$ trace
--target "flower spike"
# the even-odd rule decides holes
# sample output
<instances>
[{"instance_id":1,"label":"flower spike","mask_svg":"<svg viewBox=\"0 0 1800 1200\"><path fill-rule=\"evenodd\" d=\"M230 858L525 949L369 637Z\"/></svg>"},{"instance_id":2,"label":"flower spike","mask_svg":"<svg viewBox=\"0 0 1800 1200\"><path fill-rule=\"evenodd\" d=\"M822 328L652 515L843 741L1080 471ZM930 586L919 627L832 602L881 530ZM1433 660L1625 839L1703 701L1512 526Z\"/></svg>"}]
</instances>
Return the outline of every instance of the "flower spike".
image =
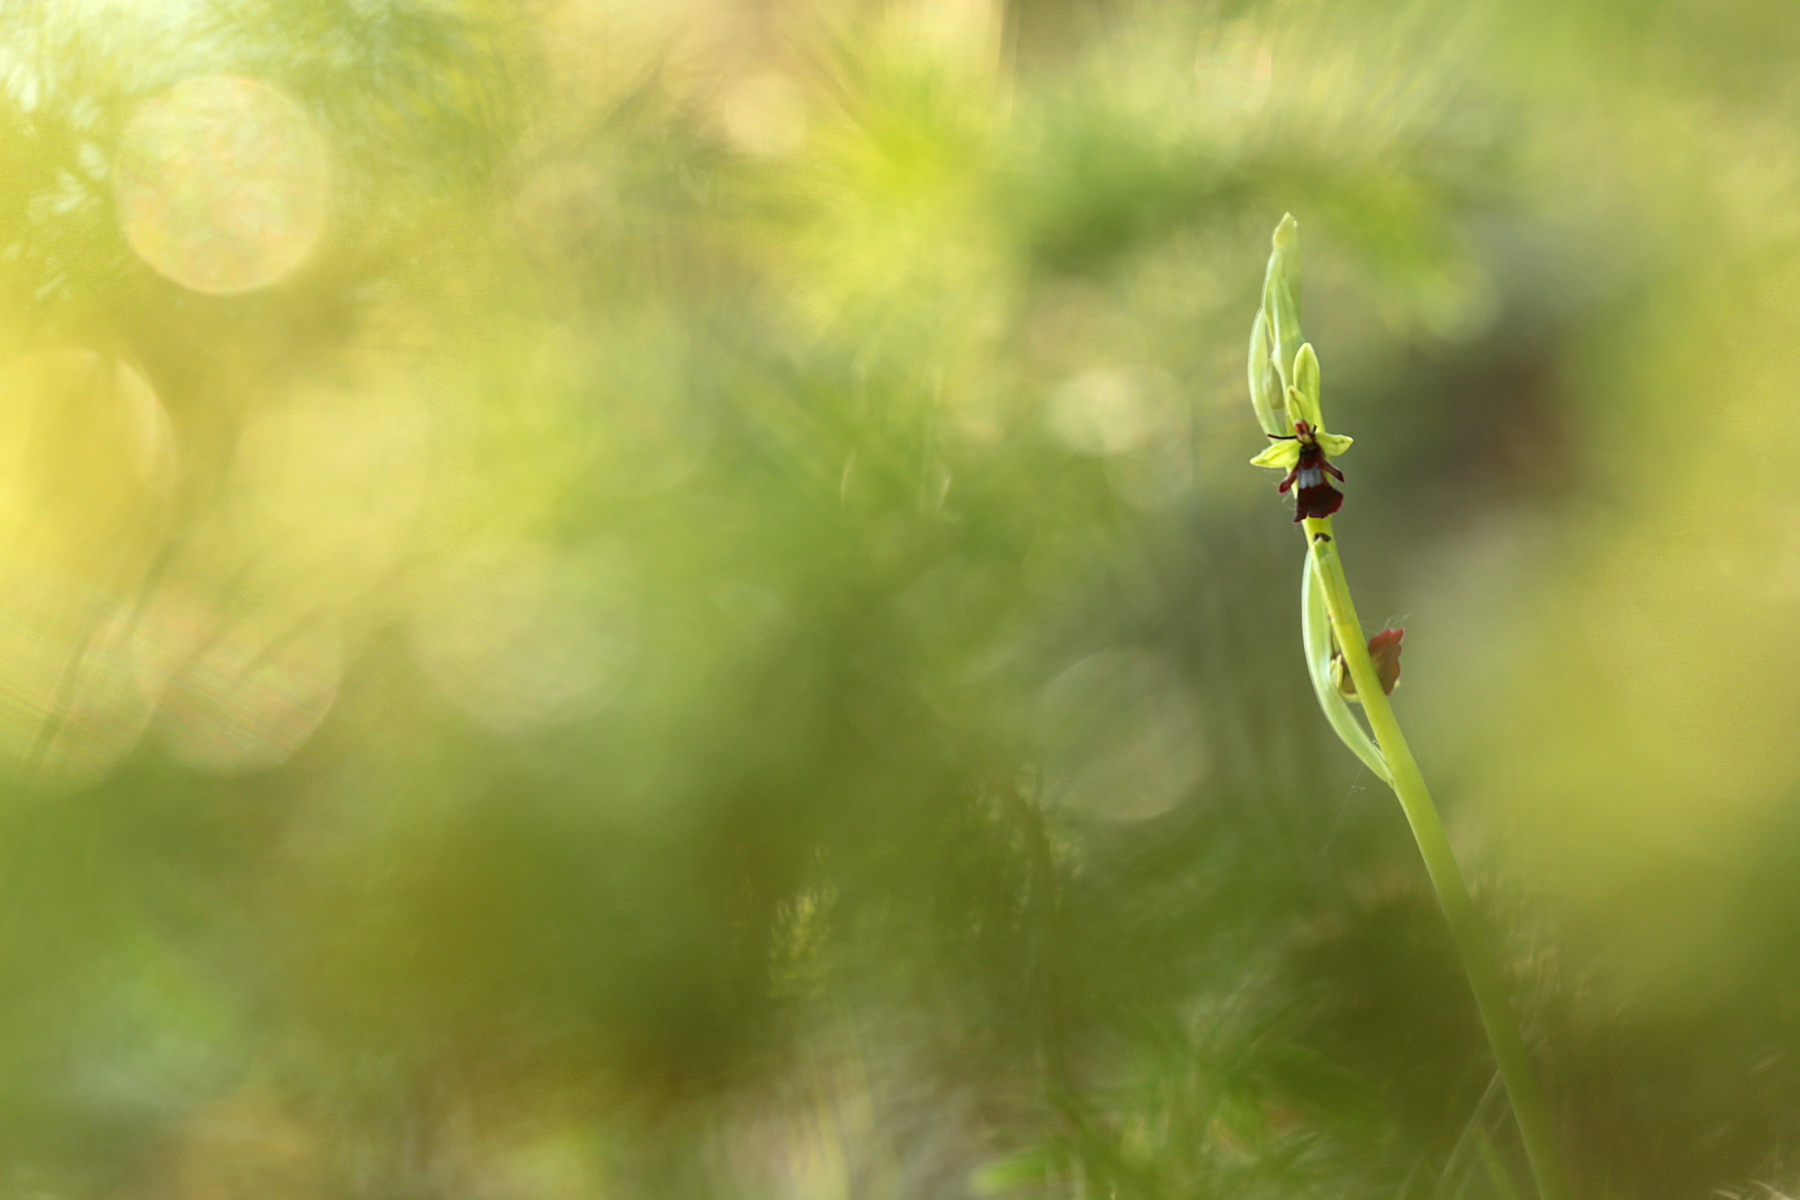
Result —
<instances>
[{"instance_id":1,"label":"flower spike","mask_svg":"<svg viewBox=\"0 0 1800 1200\"><path fill-rule=\"evenodd\" d=\"M1424 779L1401 731L1388 697L1399 679L1403 630L1386 629L1366 638L1357 619L1330 518L1345 498L1331 483L1344 477L1329 459L1348 450L1352 439L1326 431L1322 412L1319 362L1300 332L1297 224L1289 214L1278 225L1250 340L1249 386L1258 421L1270 442L1252 464L1285 472L1277 490L1295 495L1296 523L1303 522L1307 548L1302 597L1302 637L1306 663L1320 705L1333 730L1365 766L1392 788L1403 809L1461 957L1533 1173L1538 1200L1572 1200L1574 1193L1562 1167L1557 1132L1522 1038L1502 974Z\"/></svg>"},{"instance_id":2,"label":"flower spike","mask_svg":"<svg viewBox=\"0 0 1800 1200\"><path fill-rule=\"evenodd\" d=\"M1293 490L1296 501L1295 522L1332 515L1340 508L1344 497L1327 478L1343 481L1343 474L1329 459L1350 449L1353 439L1326 431L1321 411L1319 363L1313 347L1301 338L1299 293L1299 257L1297 224L1291 214L1285 215L1274 233L1261 304L1253 325L1250 343L1249 380L1252 402L1260 425L1273 443L1252 460L1252 464L1286 472L1277 490L1284 495Z\"/></svg>"}]
</instances>

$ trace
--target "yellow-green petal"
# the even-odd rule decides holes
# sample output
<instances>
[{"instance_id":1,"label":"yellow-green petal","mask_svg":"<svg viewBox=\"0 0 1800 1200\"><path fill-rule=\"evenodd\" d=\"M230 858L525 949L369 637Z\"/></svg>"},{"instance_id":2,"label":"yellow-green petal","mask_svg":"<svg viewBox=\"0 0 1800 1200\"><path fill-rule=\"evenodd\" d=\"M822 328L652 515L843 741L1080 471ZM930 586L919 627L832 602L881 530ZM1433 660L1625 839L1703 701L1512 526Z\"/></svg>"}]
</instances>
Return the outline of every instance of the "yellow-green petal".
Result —
<instances>
[{"instance_id":1,"label":"yellow-green petal","mask_svg":"<svg viewBox=\"0 0 1800 1200\"><path fill-rule=\"evenodd\" d=\"M1298 463L1300 452L1298 441L1291 439L1274 442L1250 461L1252 465L1283 470L1290 470Z\"/></svg>"},{"instance_id":2,"label":"yellow-green petal","mask_svg":"<svg viewBox=\"0 0 1800 1200\"><path fill-rule=\"evenodd\" d=\"M1316 440L1328 457L1335 457L1347 451L1353 443L1353 439L1346 435L1331 434L1320 431L1315 434Z\"/></svg>"}]
</instances>

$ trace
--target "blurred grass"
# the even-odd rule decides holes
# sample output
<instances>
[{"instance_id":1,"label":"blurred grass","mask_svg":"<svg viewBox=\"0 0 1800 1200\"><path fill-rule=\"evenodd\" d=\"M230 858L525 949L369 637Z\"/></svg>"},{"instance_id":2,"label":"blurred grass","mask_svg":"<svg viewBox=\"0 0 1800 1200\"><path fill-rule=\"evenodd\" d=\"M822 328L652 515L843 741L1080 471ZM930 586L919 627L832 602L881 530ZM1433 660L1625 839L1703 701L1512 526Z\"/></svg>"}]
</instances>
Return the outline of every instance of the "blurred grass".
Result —
<instances>
[{"instance_id":1,"label":"blurred grass","mask_svg":"<svg viewBox=\"0 0 1800 1200\"><path fill-rule=\"evenodd\" d=\"M0 766L0 1196L1505 1197L1525 1179L1469 1003L1398 814L1332 741L1313 706L1296 640L1299 545L1258 471L1242 358L1269 227L1291 209L1307 231L1307 311L1335 421L1356 436L1343 518L1366 616L1408 626L1403 709L1506 952L1585 1196L1764 1195L1794 1186L1797 1084L1795 631L1785 437L1793 386L1795 17L1781 4L1157 3L674 4L19 0L0 19ZM274 90L241 139L147 160L144 105L219 76ZM329 186L322 225L282 194L283 178Z\"/></svg>"}]
</instances>

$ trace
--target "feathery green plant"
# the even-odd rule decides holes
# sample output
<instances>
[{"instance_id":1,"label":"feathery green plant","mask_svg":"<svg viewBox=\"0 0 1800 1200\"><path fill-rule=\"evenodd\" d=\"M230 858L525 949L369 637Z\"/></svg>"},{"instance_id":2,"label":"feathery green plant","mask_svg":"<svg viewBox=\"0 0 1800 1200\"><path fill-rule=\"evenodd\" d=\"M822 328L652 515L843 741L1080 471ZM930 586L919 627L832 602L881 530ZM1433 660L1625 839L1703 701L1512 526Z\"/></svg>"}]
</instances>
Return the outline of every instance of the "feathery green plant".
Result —
<instances>
[{"instance_id":1,"label":"feathery green plant","mask_svg":"<svg viewBox=\"0 0 1800 1200\"><path fill-rule=\"evenodd\" d=\"M1571 1196L1547 1107L1508 998L1492 943L1475 909L1433 801L1387 698L1398 671L1379 671L1353 606L1331 520L1344 499L1329 477L1343 478L1329 459L1349 449L1352 439L1325 431L1320 404L1320 374L1316 353L1301 337L1297 222L1287 214L1276 228L1260 306L1251 335L1249 378L1253 406L1271 444L1251 462L1288 472L1279 489L1296 495L1296 522L1304 527L1308 549L1303 581L1303 639L1308 668L1323 710L1339 737L1395 793L1405 813L1454 938L1515 1115L1541 1200L1567 1200ZM1350 708L1351 698L1360 703L1369 726L1366 731ZM1397 642L1389 638L1375 648L1397 654Z\"/></svg>"}]
</instances>

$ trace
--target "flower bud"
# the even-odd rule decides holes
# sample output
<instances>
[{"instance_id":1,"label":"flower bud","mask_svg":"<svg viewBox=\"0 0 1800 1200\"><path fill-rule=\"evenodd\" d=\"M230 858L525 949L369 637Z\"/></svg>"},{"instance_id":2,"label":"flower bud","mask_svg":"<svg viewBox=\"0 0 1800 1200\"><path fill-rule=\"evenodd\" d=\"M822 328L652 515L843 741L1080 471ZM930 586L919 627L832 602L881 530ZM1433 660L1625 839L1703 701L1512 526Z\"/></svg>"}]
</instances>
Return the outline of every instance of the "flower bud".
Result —
<instances>
[{"instance_id":1,"label":"flower bud","mask_svg":"<svg viewBox=\"0 0 1800 1200\"><path fill-rule=\"evenodd\" d=\"M1284 386L1274 361L1265 314L1259 309L1253 325L1250 344L1248 368L1251 397L1258 420L1264 432L1271 437L1284 437L1291 433L1293 418L1289 415Z\"/></svg>"},{"instance_id":2,"label":"flower bud","mask_svg":"<svg viewBox=\"0 0 1800 1200\"><path fill-rule=\"evenodd\" d=\"M1367 650L1384 694L1391 694L1399 681L1401 667L1400 662L1404 629L1392 628L1383 630L1368 639ZM1348 699L1360 702L1346 662L1339 651L1334 650L1331 667L1339 692Z\"/></svg>"},{"instance_id":3,"label":"flower bud","mask_svg":"<svg viewBox=\"0 0 1800 1200\"><path fill-rule=\"evenodd\" d=\"M1262 311L1271 356L1284 390L1296 382L1291 376L1291 367L1302 343L1299 292L1299 251L1297 223L1291 214L1285 214L1275 230L1263 288Z\"/></svg>"}]
</instances>

